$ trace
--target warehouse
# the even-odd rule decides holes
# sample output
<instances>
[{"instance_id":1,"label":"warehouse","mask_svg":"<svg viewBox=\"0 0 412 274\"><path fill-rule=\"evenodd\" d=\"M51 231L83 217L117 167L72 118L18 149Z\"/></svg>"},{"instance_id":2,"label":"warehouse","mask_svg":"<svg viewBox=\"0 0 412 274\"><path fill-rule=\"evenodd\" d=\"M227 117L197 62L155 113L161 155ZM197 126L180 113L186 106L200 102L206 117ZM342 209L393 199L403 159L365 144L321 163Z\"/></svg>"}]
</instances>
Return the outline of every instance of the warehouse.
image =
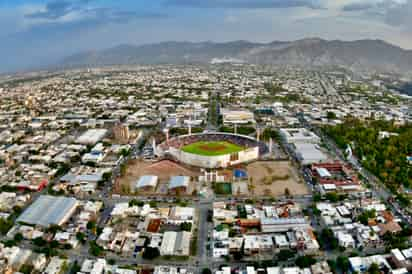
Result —
<instances>
[{"instance_id":1,"label":"warehouse","mask_svg":"<svg viewBox=\"0 0 412 274\"><path fill-rule=\"evenodd\" d=\"M245 110L237 110L223 109L222 108L221 113L223 117L223 123L226 124L242 124L255 123L254 115L252 112Z\"/></svg>"},{"instance_id":2,"label":"warehouse","mask_svg":"<svg viewBox=\"0 0 412 274\"><path fill-rule=\"evenodd\" d=\"M76 143L86 145L94 145L103 139L107 133L107 130L105 129L89 129L80 136L76 141Z\"/></svg>"},{"instance_id":3,"label":"warehouse","mask_svg":"<svg viewBox=\"0 0 412 274\"><path fill-rule=\"evenodd\" d=\"M293 144L300 143L311 143L315 144L320 142L320 139L317 135L310 131L305 128L282 128L281 130L280 128L280 133L284 140L288 143L295 143Z\"/></svg>"},{"instance_id":4,"label":"warehouse","mask_svg":"<svg viewBox=\"0 0 412 274\"><path fill-rule=\"evenodd\" d=\"M328 159L327 155L326 155L321 151L317 145L310 143L296 143L295 145L294 143L296 156L301 163L302 165L306 165L316 163L326 162Z\"/></svg>"},{"instance_id":5,"label":"warehouse","mask_svg":"<svg viewBox=\"0 0 412 274\"><path fill-rule=\"evenodd\" d=\"M189 232L184 231L180 232L168 231L163 234L163 238L162 243L160 249L160 254L163 256L167 255L184 256L189 256L190 242L191 233Z\"/></svg>"},{"instance_id":6,"label":"warehouse","mask_svg":"<svg viewBox=\"0 0 412 274\"><path fill-rule=\"evenodd\" d=\"M170 192L183 194L186 193L189 186L190 181L190 177L188 176L173 176L170 181L169 184L169 190Z\"/></svg>"},{"instance_id":7,"label":"warehouse","mask_svg":"<svg viewBox=\"0 0 412 274\"><path fill-rule=\"evenodd\" d=\"M42 195L31 205L21 214L17 221L23 223L38 225L45 227L52 225L62 225L72 216L79 204L75 198L63 197L57 197L46 195Z\"/></svg>"},{"instance_id":8,"label":"warehouse","mask_svg":"<svg viewBox=\"0 0 412 274\"><path fill-rule=\"evenodd\" d=\"M156 187L158 183L158 176L150 175L144 175L146 176L141 176L135 185L135 191L153 191Z\"/></svg>"},{"instance_id":9,"label":"warehouse","mask_svg":"<svg viewBox=\"0 0 412 274\"><path fill-rule=\"evenodd\" d=\"M304 229L310 227L306 220L303 218L281 218L277 219L273 218L264 218L262 219L261 220L261 228L262 232L266 233L283 232L288 231L292 229L296 229L300 228Z\"/></svg>"}]
</instances>

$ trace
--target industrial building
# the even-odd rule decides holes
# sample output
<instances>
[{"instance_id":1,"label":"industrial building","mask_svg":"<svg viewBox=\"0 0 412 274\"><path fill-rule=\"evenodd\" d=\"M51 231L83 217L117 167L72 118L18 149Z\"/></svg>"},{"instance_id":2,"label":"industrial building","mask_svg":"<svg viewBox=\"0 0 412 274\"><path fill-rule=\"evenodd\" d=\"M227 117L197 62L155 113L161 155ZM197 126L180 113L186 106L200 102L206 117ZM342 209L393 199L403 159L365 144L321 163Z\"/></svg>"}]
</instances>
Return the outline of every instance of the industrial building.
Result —
<instances>
[{"instance_id":1,"label":"industrial building","mask_svg":"<svg viewBox=\"0 0 412 274\"><path fill-rule=\"evenodd\" d=\"M283 232L293 229L302 228L309 228L310 226L308 222L303 218L265 218L261 219L261 228L262 232L266 233Z\"/></svg>"},{"instance_id":2,"label":"industrial building","mask_svg":"<svg viewBox=\"0 0 412 274\"><path fill-rule=\"evenodd\" d=\"M190 181L190 177L186 176L172 176L169 183L169 191L177 193L186 193L187 190L189 186Z\"/></svg>"},{"instance_id":3,"label":"industrial building","mask_svg":"<svg viewBox=\"0 0 412 274\"><path fill-rule=\"evenodd\" d=\"M154 190L156 187L158 183L158 176L152 175L144 175L146 176L141 176L137 182L136 183L134 187L135 192L138 191L147 191Z\"/></svg>"},{"instance_id":4,"label":"industrial building","mask_svg":"<svg viewBox=\"0 0 412 274\"><path fill-rule=\"evenodd\" d=\"M76 141L76 143L86 145L94 145L100 141L106 136L107 132L107 130L105 129L89 129L80 136L78 138Z\"/></svg>"},{"instance_id":5,"label":"industrial building","mask_svg":"<svg viewBox=\"0 0 412 274\"><path fill-rule=\"evenodd\" d=\"M226 124L242 124L255 123L254 115L253 112L252 112L245 110L235 110L223 109L222 108L221 113L223 117L223 123Z\"/></svg>"},{"instance_id":6,"label":"industrial building","mask_svg":"<svg viewBox=\"0 0 412 274\"><path fill-rule=\"evenodd\" d=\"M62 225L72 216L79 204L79 203L75 198L67 197L57 197L46 195L42 195L19 216L16 222L38 225L45 227L52 225Z\"/></svg>"},{"instance_id":7,"label":"industrial building","mask_svg":"<svg viewBox=\"0 0 412 274\"><path fill-rule=\"evenodd\" d=\"M311 143L315 144L320 142L321 139L314 133L310 131L305 128L283 128L279 130L281 135L284 138L287 143Z\"/></svg>"},{"instance_id":8,"label":"industrial building","mask_svg":"<svg viewBox=\"0 0 412 274\"><path fill-rule=\"evenodd\" d=\"M316 163L326 162L328 159L327 155L321 151L317 145L312 143L296 143L294 144L295 152L296 156L302 165L307 165L311 164Z\"/></svg>"},{"instance_id":9,"label":"industrial building","mask_svg":"<svg viewBox=\"0 0 412 274\"><path fill-rule=\"evenodd\" d=\"M182 231L180 232L168 231L163 234L163 238L162 243L160 249L160 254L163 256L167 255L184 256L189 256L190 244L191 233L190 232Z\"/></svg>"}]
</instances>

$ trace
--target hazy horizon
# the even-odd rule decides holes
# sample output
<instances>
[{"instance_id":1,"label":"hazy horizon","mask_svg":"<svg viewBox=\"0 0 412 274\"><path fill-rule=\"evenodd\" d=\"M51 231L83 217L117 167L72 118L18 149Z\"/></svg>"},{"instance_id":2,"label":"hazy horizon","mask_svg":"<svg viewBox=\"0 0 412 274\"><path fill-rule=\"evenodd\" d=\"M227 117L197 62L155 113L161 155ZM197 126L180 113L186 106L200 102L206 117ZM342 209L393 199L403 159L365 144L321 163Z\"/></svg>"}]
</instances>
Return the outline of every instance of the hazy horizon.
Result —
<instances>
[{"instance_id":1,"label":"hazy horizon","mask_svg":"<svg viewBox=\"0 0 412 274\"><path fill-rule=\"evenodd\" d=\"M379 39L406 49L412 49L412 0L344 0L339 2L331 0L257 0L253 1L241 0L154 0L150 1L112 0L103 1L91 0L6 0L0 2L0 22L3 26L0 30L2 45L0 71L12 71L26 69L51 64L67 56L86 50L100 50L123 44L143 45L167 41L189 41L193 42L206 41L220 42L242 40L253 42L289 41L313 37L318 37L322 39L347 41L366 39Z\"/></svg>"}]
</instances>

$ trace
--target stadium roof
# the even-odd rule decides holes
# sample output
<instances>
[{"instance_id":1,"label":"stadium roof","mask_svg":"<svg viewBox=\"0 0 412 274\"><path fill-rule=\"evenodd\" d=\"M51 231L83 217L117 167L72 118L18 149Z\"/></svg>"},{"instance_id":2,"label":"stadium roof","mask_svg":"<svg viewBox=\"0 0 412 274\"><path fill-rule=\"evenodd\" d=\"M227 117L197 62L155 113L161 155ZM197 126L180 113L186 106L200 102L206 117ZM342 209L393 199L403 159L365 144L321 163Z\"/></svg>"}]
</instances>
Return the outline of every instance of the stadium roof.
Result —
<instances>
[{"instance_id":1,"label":"stadium roof","mask_svg":"<svg viewBox=\"0 0 412 274\"><path fill-rule=\"evenodd\" d=\"M173 176L170 181L169 184L169 189L177 188L182 187L188 187L189 185L190 177L186 176Z\"/></svg>"},{"instance_id":2,"label":"stadium roof","mask_svg":"<svg viewBox=\"0 0 412 274\"><path fill-rule=\"evenodd\" d=\"M44 226L48 226L53 224L58 225L62 224L69 219L78 205L78 201L74 198L68 197L57 197L46 195L42 195L31 205L21 214L17 220L19 222Z\"/></svg>"}]
</instances>

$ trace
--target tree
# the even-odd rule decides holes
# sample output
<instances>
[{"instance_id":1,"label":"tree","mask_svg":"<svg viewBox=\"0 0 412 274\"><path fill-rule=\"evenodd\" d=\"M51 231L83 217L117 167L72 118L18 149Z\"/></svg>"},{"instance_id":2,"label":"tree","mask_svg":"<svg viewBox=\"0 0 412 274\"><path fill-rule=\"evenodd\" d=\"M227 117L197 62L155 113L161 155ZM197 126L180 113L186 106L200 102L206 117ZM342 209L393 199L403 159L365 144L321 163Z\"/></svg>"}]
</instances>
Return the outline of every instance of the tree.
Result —
<instances>
[{"instance_id":1,"label":"tree","mask_svg":"<svg viewBox=\"0 0 412 274\"><path fill-rule=\"evenodd\" d=\"M332 111L328 111L327 114L327 119L332 120L336 119L337 118L336 114Z\"/></svg>"},{"instance_id":2,"label":"tree","mask_svg":"<svg viewBox=\"0 0 412 274\"><path fill-rule=\"evenodd\" d=\"M33 266L28 264L25 264L20 268L20 272L24 274L31 274L33 270Z\"/></svg>"},{"instance_id":3,"label":"tree","mask_svg":"<svg viewBox=\"0 0 412 274\"><path fill-rule=\"evenodd\" d=\"M372 219L376 217L376 211L374 210L366 210L362 212L357 218L358 221L363 224L366 225L368 224L369 219Z\"/></svg>"},{"instance_id":4,"label":"tree","mask_svg":"<svg viewBox=\"0 0 412 274\"><path fill-rule=\"evenodd\" d=\"M212 272L209 268L205 268L202 270L202 274L212 274Z\"/></svg>"},{"instance_id":5,"label":"tree","mask_svg":"<svg viewBox=\"0 0 412 274\"><path fill-rule=\"evenodd\" d=\"M133 200L130 200L128 204L129 206L130 207L137 206L141 207L145 204L144 203L143 201L140 201L136 199L131 199Z\"/></svg>"},{"instance_id":6,"label":"tree","mask_svg":"<svg viewBox=\"0 0 412 274\"><path fill-rule=\"evenodd\" d=\"M338 241L335 237L332 230L328 228L324 228L326 229L323 229L320 235L319 241L320 243L325 249L328 248L332 250L334 250L338 248Z\"/></svg>"},{"instance_id":7,"label":"tree","mask_svg":"<svg viewBox=\"0 0 412 274\"><path fill-rule=\"evenodd\" d=\"M277 259L280 261L285 261L290 259L294 257L296 253L288 249L282 249L277 255Z\"/></svg>"},{"instance_id":8,"label":"tree","mask_svg":"<svg viewBox=\"0 0 412 274\"><path fill-rule=\"evenodd\" d=\"M301 268L305 268L309 267L314 264L316 263L316 259L311 256L304 255L306 256L301 256L296 259L295 262L297 266Z\"/></svg>"},{"instance_id":9,"label":"tree","mask_svg":"<svg viewBox=\"0 0 412 274\"><path fill-rule=\"evenodd\" d=\"M244 255L242 251L237 251L239 252L234 252L233 255L234 260L239 261L242 259Z\"/></svg>"},{"instance_id":10,"label":"tree","mask_svg":"<svg viewBox=\"0 0 412 274\"><path fill-rule=\"evenodd\" d=\"M87 229L90 230L95 230L96 226L96 222L94 221L89 221L86 226Z\"/></svg>"},{"instance_id":11,"label":"tree","mask_svg":"<svg viewBox=\"0 0 412 274\"><path fill-rule=\"evenodd\" d=\"M21 242L23 239L23 235L20 233L16 233L14 236L14 241L17 243Z\"/></svg>"},{"instance_id":12,"label":"tree","mask_svg":"<svg viewBox=\"0 0 412 274\"><path fill-rule=\"evenodd\" d=\"M150 260L157 258L159 255L160 257L160 252L158 248L150 247L146 247L144 250L143 255L142 253L142 258L149 260Z\"/></svg>"},{"instance_id":13,"label":"tree","mask_svg":"<svg viewBox=\"0 0 412 274\"><path fill-rule=\"evenodd\" d=\"M76 273L81 271L81 268L78 263L77 260L75 260L69 272L69 274L76 274Z\"/></svg>"},{"instance_id":14,"label":"tree","mask_svg":"<svg viewBox=\"0 0 412 274\"><path fill-rule=\"evenodd\" d=\"M337 202L339 201L339 197L337 193L335 192L330 192L325 195L326 199L330 201L331 202Z\"/></svg>"},{"instance_id":15,"label":"tree","mask_svg":"<svg viewBox=\"0 0 412 274\"><path fill-rule=\"evenodd\" d=\"M291 193L290 192L289 188L285 188L284 193L285 196L288 197L289 197Z\"/></svg>"},{"instance_id":16,"label":"tree","mask_svg":"<svg viewBox=\"0 0 412 274\"><path fill-rule=\"evenodd\" d=\"M0 233L4 235L8 232L13 225L13 221L10 219L6 219L0 218Z\"/></svg>"},{"instance_id":17,"label":"tree","mask_svg":"<svg viewBox=\"0 0 412 274\"><path fill-rule=\"evenodd\" d=\"M110 180L112 176L112 172L105 172L102 176L102 180L105 182L109 181Z\"/></svg>"},{"instance_id":18,"label":"tree","mask_svg":"<svg viewBox=\"0 0 412 274\"><path fill-rule=\"evenodd\" d=\"M348 271L350 267L350 263L348 257L344 256L338 256L336 262L337 267L339 267L343 272L347 272Z\"/></svg>"},{"instance_id":19,"label":"tree","mask_svg":"<svg viewBox=\"0 0 412 274\"><path fill-rule=\"evenodd\" d=\"M186 231L190 232L192 228L192 223L188 222L184 222L180 224L180 228L182 231Z\"/></svg>"},{"instance_id":20,"label":"tree","mask_svg":"<svg viewBox=\"0 0 412 274\"><path fill-rule=\"evenodd\" d=\"M375 263L372 263L369 268L368 271L369 274L380 274L380 272L379 265Z\"/></svg>"},{"instance_id":21,"label":"tree","mask_svg":"<svg viewBox=\"0 0 412 274\"><path fill-rule=\"evenodd\" d=\"M57 231L61 230L61 227L57 225L50 225L47 229L46 231L49 233L55 234Z\"/></svg>"},{"instance_id":22,"label":"tree","mask_svg":"<svg viewBox=\"0 0 412 274\"><path fill-rule=\"evenodd\" d=\"M86 242L86 236L85 234L81 232L77 232L76 235L76 239L83 244Z\"/></svg>"},{"instance_id":23,"label":"tree","mask_svg":"<svg viewBox=\"0 0 412 274\"><path fill-rule=\"evenodd\" d=\"M315 193L313 196L313 201L316 202L320 202L321 200L321 195L319 193Z\"/></svg>"},{"instance_id":24,"label":"tree","mask_svg":"<svg viewBox=\"0 0 412 274\"><path fill-rule=\"evenodd\" d=\"M90 254L94 256L98 256L102 255L103 251L104 251L102 247L98 245L95 241L92 241L88 244L90 245L89 252Z\"/></svg>"},{"instance_id":25,"label":"tree","mask_svg":"<svg viewBox=\"0 0 412 274\"><path fill-rule=\"evenodd\" d=\"M38 237L34 239L33 238L32 243L35 245L39 247L42 247L46 245L47 243L42 237Z\"/></svg>"},{"instance_id":26,"label":"tree","mask_svg":"<svg viewBox=\"0 0 412 274\"><path fill-rule=\"evenodd\" d=\"M150 207L155 208L157 207L157 202L153 200L149 202Z\"/></svg>"}]
</instances>

